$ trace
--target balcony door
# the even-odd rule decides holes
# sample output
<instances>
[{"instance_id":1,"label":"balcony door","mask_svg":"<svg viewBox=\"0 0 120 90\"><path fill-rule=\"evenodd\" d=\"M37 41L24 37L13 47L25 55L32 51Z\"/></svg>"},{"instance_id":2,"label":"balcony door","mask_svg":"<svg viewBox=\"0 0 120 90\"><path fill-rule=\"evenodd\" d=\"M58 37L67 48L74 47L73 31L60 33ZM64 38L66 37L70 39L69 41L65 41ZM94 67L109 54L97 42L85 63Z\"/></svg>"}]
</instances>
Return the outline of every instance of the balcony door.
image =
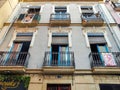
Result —
<instances>
[{"instance_id":1,"label":"balcony door","mask_svg":"<svg viewBox=\"0 0 120 90\"><path fill-rule=\"evenodd\" d=\"M102 45L97 45L97 49L99 53L102 52L109 52L108 47L104 44L100 44Z\"/></svg>"},{"instance_id":2,"label":"balcony door","mask_svg":"<svg viewBox=\"0 0 120 90\"><path fill-rule=\"evenodd\" d=\"M65 66L69 65L70 63L70 56L69 55L71 54L69 54L68 39L68 34L66 33L53 33L52 36L52 43L51 48L50 52L51 50L50 54L51 52L50 61L52 64L52 65Z\"/></svg>"},{"instance_id":3,"label":"balcony door","mask_svg":"<svg viewBox=\"0 0 120 90\"><path fill-rule=\"evenodd\" d=\"M67 17L66 12L67 12L67 8L64 6L58 6L56 7L55 8L55 19L59 20L64 19L68 18Z\"/></svg>"},{"instance_id":4,"label":"balcony door","mask_svg":"<svg viewBox=\"0 0 120 90\"><path fill-rule=\"evenodd\" d=\"M53 65L63 66L67 66L70 65L70 57L68 45L52 45L51 50L51 61Z\"/></svg>"},{"instance_id":5,"label":"balcony door","mask_svg":"<svg viewBox=\"0 0 120 90\"><path fill-rule=\"evenodd\" d=\"M71 88L70 84L48 84L47 86L47 90L71 90Z\"/></svg>"},{"instance_id":6,"label":"balcony door","mask_svg":"<svg viewBox=\"0 0 120 90\"><path fill-rule=\"evenodd\" d=\"M18 33L15 40L14 41L12 46L9 51L10 52L5 55L5 60L4 64L7 65L17 65L24 64L26 60L27 55L29 48L32 37L32 34L34 33Z\"/></svg>"}]
</instances>

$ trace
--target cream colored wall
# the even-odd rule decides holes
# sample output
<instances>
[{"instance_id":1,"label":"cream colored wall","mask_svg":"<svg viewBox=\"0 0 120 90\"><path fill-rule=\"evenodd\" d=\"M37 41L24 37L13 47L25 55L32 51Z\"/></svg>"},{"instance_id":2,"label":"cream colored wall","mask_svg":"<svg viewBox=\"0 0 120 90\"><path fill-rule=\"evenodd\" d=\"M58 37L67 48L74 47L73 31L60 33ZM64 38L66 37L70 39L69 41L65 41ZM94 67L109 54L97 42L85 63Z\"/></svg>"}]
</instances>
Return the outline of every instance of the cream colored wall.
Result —
<instances>
[{"instance_id":1,"label":"cream colored wall","mask_svg":"<svg viewBox=\"0 0 120 90\"><path fill-rule=\"evenodd\" d=\"M5 22L9 17L14 9L18 2L18 0L7 0L4 5L0 8L0 28L2 28Z\"/></svg>"},{"instance_id":2,"label":"cream colored wall","mask_svg":"<svg viewBox=\"0 0 120 90\"><path fill-rule=\"evenodd\" d=\"M71 84L71 90L100 90L99 84L120 84L120 76L116 75L73 75L75 76L69 75L61 75L61 78L56 77L59 75L47 75L33 74L29 75L31 76L31 78L28 90L47 90L47 84Z\"/></svg>"}]
</instances>

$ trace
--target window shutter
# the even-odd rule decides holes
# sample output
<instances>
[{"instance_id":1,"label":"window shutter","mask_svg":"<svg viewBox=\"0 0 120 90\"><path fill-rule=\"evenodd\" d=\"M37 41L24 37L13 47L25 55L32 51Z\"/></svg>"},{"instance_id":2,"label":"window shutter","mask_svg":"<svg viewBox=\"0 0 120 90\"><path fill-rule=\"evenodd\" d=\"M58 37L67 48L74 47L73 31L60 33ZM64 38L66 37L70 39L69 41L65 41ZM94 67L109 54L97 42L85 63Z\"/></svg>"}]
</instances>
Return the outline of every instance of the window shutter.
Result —
<instances>
[{"instance_id":1,"label":"window shutter","mask_svg":"<svg viewBox=\"0 0 120 90\"><path fill-rule=\"evenodd\" d=\"M53 32L52 37L52 44L68 44L68 34L64 33L66 34L63 33L59 33L55 34Z\"/></svg>"},{"instance_id":2,"label":"window shutter","mask_svg":"<svg viewBox=\"0 0 120 90\"><path fill-rule=\"evenodd\" d=\"M107 43L105 39L103 34L99 33L92 33L94 34L90 33L88 35L89 43L92 44L98 44Z\"/></svg>"},{"instance_id":3,"label":"window shutter","mask_svg":"<svg viewBox=\"0 0 120 90\"><path fill-rule=\"evenodd\" d=\"M52 37L52 44L68 44L68 37L62 37L58 36L60 37Z\"/></svg>"},{"instance_id":4,"label":"window shutter","mask_svg":"<svg viewBox=\"0 0 120 90\"><path fill-rule=\"evenodd\" d=\"M65 6L58 6L56 7L55 8L55 12L57 13L61 12L66 13L67 11L67 7Z\"/></svg>"},{"instance_id":5,"label":"window shutter","mask_svg":"<svg viewBox=\"0 0 120 90\"><path fill-rule=\"evenodd\" d=\"M31 41L32 39L33 33L17 33L17 35L15 41Z\"/></svg>"},{"instance_id":6,"label":"window shutter","mask_svg":"<svg viewBox=\"0 0 120 90\"><path fill-rule=\"evenodd\" d=\"M81 6L81 9L82 13L95 13L93 11L93 7L91 6Z\"/></svg>"}]
</instances>

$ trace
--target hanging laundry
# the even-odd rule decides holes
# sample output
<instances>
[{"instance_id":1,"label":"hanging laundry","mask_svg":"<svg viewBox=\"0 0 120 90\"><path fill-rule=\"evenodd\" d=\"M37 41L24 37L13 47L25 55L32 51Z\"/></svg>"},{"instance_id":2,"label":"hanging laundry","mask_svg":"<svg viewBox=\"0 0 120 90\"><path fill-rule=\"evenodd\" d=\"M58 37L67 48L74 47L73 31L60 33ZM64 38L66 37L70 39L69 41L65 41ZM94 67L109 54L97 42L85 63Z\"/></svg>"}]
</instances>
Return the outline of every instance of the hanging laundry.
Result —
<instances>
[{"instance_id":1,"label":"hanging laundry","mask_svg":"<svg viewBox=\"0 0 120 90\"><path fill-rule=\"evenodd\" d=\"M112 54L113 53L102 53L102 56L104 61L104 65L107 66L116 66L116 63L114 58Z\"/></svg>"}]
</instances>

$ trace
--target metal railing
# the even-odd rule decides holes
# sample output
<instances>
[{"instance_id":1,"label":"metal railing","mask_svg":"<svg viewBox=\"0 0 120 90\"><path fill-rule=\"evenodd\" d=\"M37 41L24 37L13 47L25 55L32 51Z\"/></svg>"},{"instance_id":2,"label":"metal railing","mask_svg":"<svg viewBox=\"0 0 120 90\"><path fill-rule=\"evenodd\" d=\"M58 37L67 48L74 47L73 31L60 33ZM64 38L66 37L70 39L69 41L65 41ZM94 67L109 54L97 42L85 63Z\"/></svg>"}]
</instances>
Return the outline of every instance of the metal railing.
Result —
<instances>
[{"instance_id":1,"label":"metal railing","mask_svg":"<svg viewBox=\"0 0 120 90\"><path fill-rule=\"evenodd\" d=\"M30 54L27 52L0 52L0 66L27 66L29 57L30 57Z\"/></svg>"},{"instance_id":2,"label":"metal railing","mask_svg":"<svg viewBox=\"0 0 120 90\"><path fill-rule=\"evenodd\" d=\"M112 52L108 53L100 52L102 53L94 52L95 53L91 52L89 55L89 58L91 63L91 67L120 67L120 52ZM104 55L104 56L103 57L103 55Z\"/></svg>"},{"instance_id":3,"label":"metal railing","mask_svg":"<svg viewBox=\"0 0 120 90\"><path fill-rule=\"evenodd\" d=\"M74 66L75 65L74 62L74 53L72 52L45 52L44 61L43 66Z\"/></svg>"},{"instance_id":4,"label":"metal railing","mask_svg":"<svg viewBox=\"0 0 120 90\"><path fill-rule=\"evenodd\" d=\"M62 14L51 14L50 19L51 20L70 20L70 14L66 13Z\"/></svg>"},{"instance_id":5,"label":"metal railing","mask_svg":"<svg viewBox=\"0 0 120 90\"><path fill-rule=\"evenodd\" d=\"M93 14L93 16L89 16L83 15L81 16L83 20L87 20L88 22L91 21L95 21L96 23L99 22L104 22L104 21L102 17L98 15L98 18L97 16Z\"/></svg>"}]
</instances>

